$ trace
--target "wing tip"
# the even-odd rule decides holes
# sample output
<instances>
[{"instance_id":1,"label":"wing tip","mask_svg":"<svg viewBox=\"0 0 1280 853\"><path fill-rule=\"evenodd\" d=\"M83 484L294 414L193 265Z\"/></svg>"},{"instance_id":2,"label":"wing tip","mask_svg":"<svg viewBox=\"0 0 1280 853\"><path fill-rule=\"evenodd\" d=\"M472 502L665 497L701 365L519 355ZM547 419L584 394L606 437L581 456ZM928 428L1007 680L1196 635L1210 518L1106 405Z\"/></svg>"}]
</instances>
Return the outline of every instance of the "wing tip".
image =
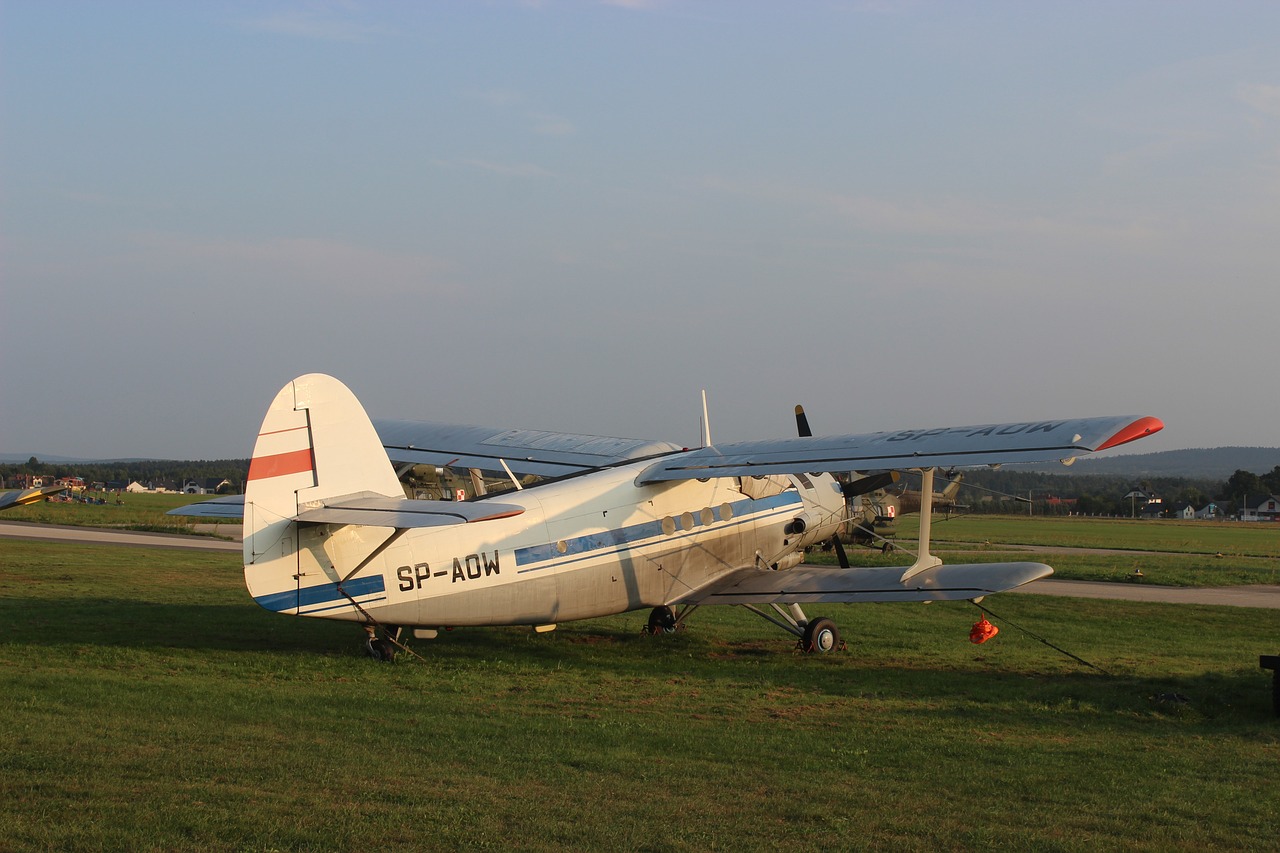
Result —
<instances>
[{"instance_id":1,"label":"wing tip","mask_svg":"<svg viewBox=\"0 0 1280 853\"><path fill-rule=\"evenodd\" d=\"M1138 440L1158 432L1164 428L1164 424L1160 419L1148 416L1137 419L1120 430L1095 449L1095 452L1104 450Z\"/></svg>"}]
</instances>

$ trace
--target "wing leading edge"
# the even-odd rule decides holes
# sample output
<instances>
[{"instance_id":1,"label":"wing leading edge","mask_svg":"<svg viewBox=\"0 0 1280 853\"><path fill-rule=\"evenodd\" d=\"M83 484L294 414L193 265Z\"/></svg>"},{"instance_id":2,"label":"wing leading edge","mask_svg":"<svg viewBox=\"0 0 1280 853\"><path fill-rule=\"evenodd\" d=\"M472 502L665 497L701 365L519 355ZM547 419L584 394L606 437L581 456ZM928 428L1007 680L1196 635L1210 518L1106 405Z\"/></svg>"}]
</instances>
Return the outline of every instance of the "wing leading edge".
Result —
<instances>
[{"instance_id":1,"label":"wing leading edge","mask_svg":"<svg viewBox=\"0 0 1280 853\"><path fill-rule=\"evenodd\" d=\"M1130 415L875 433L825 437L809 437L733 443L712 446L662 459L643 471L636 481L641 484L674 480L812 472L859 471L1062 461L1066 463L1080 455L1114 447L1153 434L1164 427L1160 419Z\"/></svg>"}]
</instances>

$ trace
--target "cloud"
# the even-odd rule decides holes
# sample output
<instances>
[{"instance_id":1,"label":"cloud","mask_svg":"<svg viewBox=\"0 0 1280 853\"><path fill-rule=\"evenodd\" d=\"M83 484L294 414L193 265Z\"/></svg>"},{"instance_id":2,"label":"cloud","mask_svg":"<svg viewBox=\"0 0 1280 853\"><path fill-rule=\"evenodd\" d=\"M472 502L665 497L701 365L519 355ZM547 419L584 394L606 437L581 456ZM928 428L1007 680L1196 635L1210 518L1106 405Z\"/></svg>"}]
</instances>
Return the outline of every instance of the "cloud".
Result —
<instances>
[{"instance_id":1,"label":"cloud","mask_svg":"<svg viewBox=\"0 0 1280 853\"><path fill-rule=\"evenodd\" d=\"M576 127L569 121L560 117L548 114L530 114L529 118L533 121L533 132L539 135L561 137L574 135L577 131Z\"/></svg>"},{"instance_id":2,"label":"cloud","mask_svg":"<svg viewBox=\"0 0 1280 853\"><path fill-rule=\"evenodd\" d=\"M530 99L520 92L506 89L491 89L464 93L464 98L480 102L496 110L506 112L526 122L529 129L536 135L562 137L577 134L577 127L569 120L561 116L541 110L530 104Z\"/></svg>"},{"instance_id":3,"label":"cloud","mask_svg":"<svg viewBox=\"0 0 1280 853\"><path fill-rule=\"evenodd\" d=\"M192 276L229 294L246 288L279 293L295 291L311 295L359 293L364 296L384 297L429 293L435 296L456 296L460 290L447 279L441 262L427 255L382 250L343 241L309 237L254 240L202 237L160 232L136 233L126 265L131 269L150 268L159 281L179 281Z\"/></svg>"},{"instance_id":4,"label":"cloud","mask_svg":"<svg viewBox=\"0 0 1280 853\"><path fill-rule=\"evenodd\" d=\"M1243 84L1237 88L1236 98L1260 113L1275 117L1280 117L1280 85L1257 84Z\"/></svg>"},{"instance_id":5,"label":"cloud","mask_svg":"<svg viewBox=\"0 0 1280 853\"><path fill-rule=\"evenodd\" d=\"M868 195L855 195L782 184L744 184L712 177L703 182L709 189L761 199L771 204L782 204L807 210L809 215L845 223L857 231L921 238L992 238L1038 239L1066 243L1148 244L1160 238L1163 229L1158 222L1131 218L1127 219L1114 212L1105 214L1053 214L985 201L951 196L914 200L894 200Z\"/></svg>"},{"instance_id":6,"label":"cloud","mask_svg":"<svg viewBox=\"0 0 1280 853\"><path fill-rule=\"evenodd\" d=\"M531 178L543 178L554 177L554 173L534 164L520 163L497 163L475 159L465 159L456 162L459 165L508 177ZM447 165L447 161L438 161L442 163Z\"/></svg>"},{"instance_id":7,"label":"cloud","mask_svg":"<svg viewBox=\"0 0 1280 853\"><path fill-rule=\"evenodd\" d=\"M353 19L349 16L359 11L359 7L349 3L320 3L297 9L277 12L266 17L245 20L243 24L250 30L295 38L329 41L364 42L389 33L386 28L367 24Z\"/></svg>"},{"instance_id":8,"label":"cloud","mask_svg":"<svg viewBox=\"0 0 1280 853\"><path fill-rule=\"evenodd\" d=\"M664 5L662 0L601 0L601 5L616 7L639 11L649 10L658 8Z\"/></svg>"}]
</instances>

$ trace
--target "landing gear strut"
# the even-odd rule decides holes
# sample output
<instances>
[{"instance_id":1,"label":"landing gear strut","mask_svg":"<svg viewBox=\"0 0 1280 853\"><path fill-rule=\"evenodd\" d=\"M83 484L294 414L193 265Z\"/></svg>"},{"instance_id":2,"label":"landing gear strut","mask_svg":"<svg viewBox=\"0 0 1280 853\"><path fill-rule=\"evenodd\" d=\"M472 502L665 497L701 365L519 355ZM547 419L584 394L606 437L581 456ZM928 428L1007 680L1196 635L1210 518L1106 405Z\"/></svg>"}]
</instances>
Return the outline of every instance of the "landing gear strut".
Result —
<instances>
[{"instance_id":1,"label":"landing gear strut","mask_svg":"<svg viewBox=\"0 0 1280 853\"><path fill-rule=\"evenodd\" d=\"M806 616L799 604L790 604L786 608L776 603L769 605L780 619L750 604L740 605L780 628L798 637L797 648L806 653L824 654L835 651L843 651L847 645L841 640L838 628L831 619L822 617L810 619Z\"/></svg>"}]
</instances>

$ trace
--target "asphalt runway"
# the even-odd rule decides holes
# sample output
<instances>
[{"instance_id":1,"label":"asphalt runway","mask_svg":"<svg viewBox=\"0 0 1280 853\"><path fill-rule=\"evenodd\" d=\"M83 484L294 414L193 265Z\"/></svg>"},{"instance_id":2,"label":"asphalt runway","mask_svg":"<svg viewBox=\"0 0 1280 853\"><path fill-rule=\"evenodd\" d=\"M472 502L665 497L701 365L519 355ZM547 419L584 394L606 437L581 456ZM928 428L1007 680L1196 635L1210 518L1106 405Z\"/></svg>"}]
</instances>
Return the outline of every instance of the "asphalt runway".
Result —
<instances>
[{"instance_id":1,"label":"asphalt runway","mask_svg":"<svg viewBox=\"0 0 1280 853\"><path fill-rule=\"evenodd\" d=\"M242 552L241 542L216 539L209 537L177 535L117 530L102 528L78 527L39 524L23 522L0 522L0 538L15 538L88 544L106 544L217 551Z\"/></svg>"},{"instance_id":2,"label":"asphalt runway","mask_svg":"<svg viewBox=\"0 0 1280 853\"><path fill-rule=\"evenodd\" d=\"M1170 587L1138 583L1113 583L1065 580L1049 578L1031 583L1011 591L1020 594L1037 594L1070 597L1168 603L1221 605L1273 609L1280 609L1280 585L1249 585L1209 588ZM241 542L204 537L37 524L20 522L0 522L0 538L19 538L47 541L189 549L241 553Z\"/></svg>"}]
</instances>

